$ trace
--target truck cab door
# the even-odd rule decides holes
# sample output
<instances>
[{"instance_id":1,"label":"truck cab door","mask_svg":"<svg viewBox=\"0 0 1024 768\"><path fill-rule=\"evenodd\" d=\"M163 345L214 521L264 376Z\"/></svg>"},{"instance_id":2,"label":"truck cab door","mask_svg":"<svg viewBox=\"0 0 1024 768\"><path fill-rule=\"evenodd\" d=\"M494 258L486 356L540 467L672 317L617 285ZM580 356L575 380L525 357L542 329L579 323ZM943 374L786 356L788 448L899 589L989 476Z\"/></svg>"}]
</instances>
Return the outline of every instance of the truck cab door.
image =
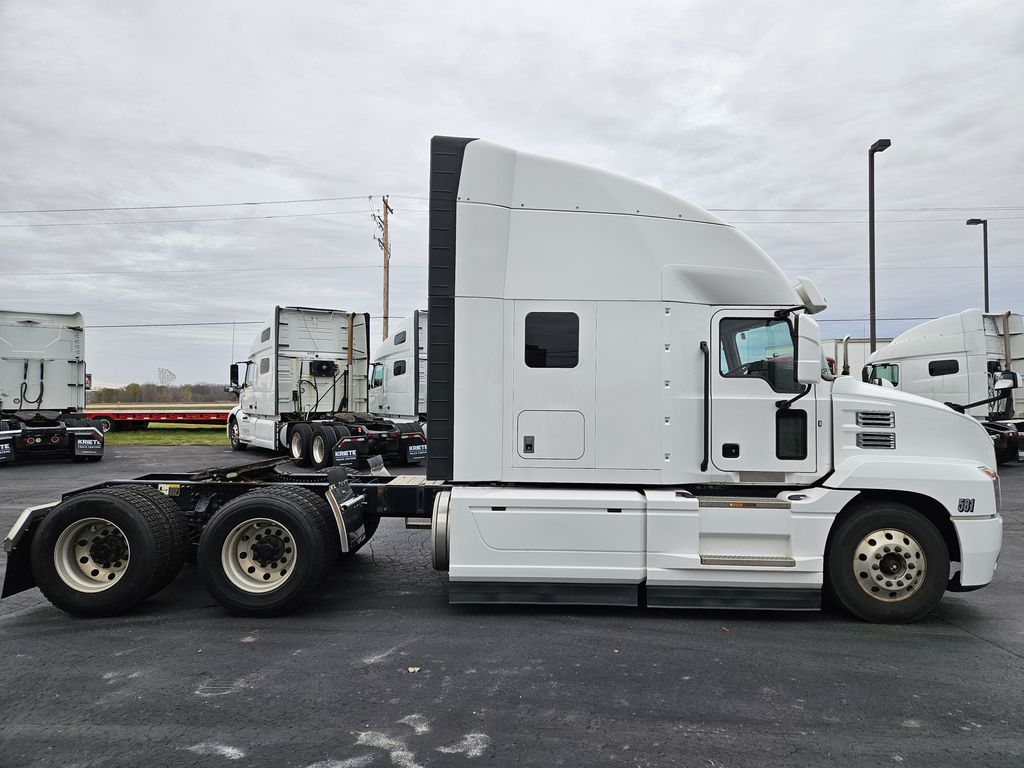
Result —
<instances>
[{"instance_id":1,"label":"truck cab door","mask_svg":"<svg viewBox=\"0 0 1024 768\"><path fill-rule=\"evenodd\" d=\"M711 415L710 459L715 468L725 471L758 473L812 473L816 471L817 414L814 392L793 401L805 388L797 382L793 317L778 319L769 310L722 309L712 316ZM779 407L779 403L792 401L787 407Z\"/></svg>"}]
</instances>

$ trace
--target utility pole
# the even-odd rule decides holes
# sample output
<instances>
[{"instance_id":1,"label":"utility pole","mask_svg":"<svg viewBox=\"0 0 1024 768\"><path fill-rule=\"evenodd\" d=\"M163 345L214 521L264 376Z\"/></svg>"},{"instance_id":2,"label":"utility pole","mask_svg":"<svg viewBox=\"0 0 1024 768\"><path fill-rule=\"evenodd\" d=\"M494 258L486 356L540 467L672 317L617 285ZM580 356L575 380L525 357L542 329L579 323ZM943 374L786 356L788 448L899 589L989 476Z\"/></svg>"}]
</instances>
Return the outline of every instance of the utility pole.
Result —
<instances>
[{"instance_id":1,"label":"utility pole","mask_svg":"<svg viewBox=\"0 0 1024 768\"><path fill-rule=\"evenodd\" d=\"M373 213L373 217L381 234L374 236L383 253L383 299L382 340L386 340L388 336L389 294L389 271L390 251L388 221L389 213L395 213L390 207L387 194L383 198L383 212L381 217Z\"/></svg>"}]
</instances>

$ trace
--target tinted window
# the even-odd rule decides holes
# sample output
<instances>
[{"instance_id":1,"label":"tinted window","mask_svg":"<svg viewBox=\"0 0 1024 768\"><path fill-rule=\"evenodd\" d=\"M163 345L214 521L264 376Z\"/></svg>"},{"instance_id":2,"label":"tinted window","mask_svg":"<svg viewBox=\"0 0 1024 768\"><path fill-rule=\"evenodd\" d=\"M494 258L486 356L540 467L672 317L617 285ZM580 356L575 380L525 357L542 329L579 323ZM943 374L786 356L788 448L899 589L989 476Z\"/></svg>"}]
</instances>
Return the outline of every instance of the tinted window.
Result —
<instances>
[{"instance_id":1,"label":"tinted window","mask_svg":"<svg viewBox=\"0 0 1024 768\"><path fill-rule=\"evenodd\" d=\"M767 382L773 390L779 392L796 393L802 389L795 378L792 329L787 321L773 318L726 318L720 322L720 374L729 378L758 378Z\"/></svg>"},{"instance_id":2,"label":"tinted window","mask_svg":"<svg viewBox=\"0 0 1024 768\"><path fill-rule=\"evenodd\" d=\"M260 374L265 374L269 372L270 368L270 358L261 358L259 366L260 364L259 370Z\"/></svg>"},{"instance_id":3,"label":"tinted window","mask_svg":"<svg viewBox=\"0 0 1024 768\"><path fill-rule=\"evenodd\" d=\"M399 345L405 342L407 337L407 332L403 331L395 335L394 342L395 345Z\"/></svg>"},{"instance_id":4,"label":"tinted window","mask_svg":"<svg viewBox=\"0 0 1024 768\"><path fill-rule=\"evenodd\" d=\"M579 318L574 312L530 312L525 317L525 363L530 368L573 368L577 366L579 354Z\"/></svg>"},{"instance_id":5,"label":"tinted window","mask_svg":"<svg viewBox=\"0 0 1024 768\"><path fill-rule=\"evenodd\" d=\"M402 360L394 362L393 371L393 375L398 376L404 374L406 371L406 361Z\"/></svg>"},{"instance_id":6,"label":"tinted window","mask_svg":"<svg viewBox=\"0 0 1024 768\"><path fill-rule=\"evenodd\" d=\"M382 386L384 374L384 364L380 363L373 363L372 375L370 385L371 388Z\"/></svg>"},{"instance_id":7,"label":"tinted window","mask_svg":"<svg viewBox=\"0 0 1024 768\"><path fill-rule=\"evenodd\" d=\"M895 386L899 385L899 364L877 364L873 366L871 378L887 380Z\"/></svg>"},{"instance_id":8,"label":"tinted window","mask_svg":"<svg viewBox=\"0 0 1024 768\"><path fill-rule=\"evenodd\" d=\"M930 376L939 376L959 373L959 365L957 360L941 360L929 362L928 370Z\"/></svg>"},{"instance_id":9,"label":"tinted window","mask_svg":"<svg viewBox=\"0 0 1024 768\"><path fill-rule=\"evenodd\" d=\"M781 409L776 411L776 457L781 460L802 460L807 458L807 411L796 409Z\"/></svg>"},{"instance_id":10,"label":"tinted window","mask_svg":"<svg viewBox=\"0 0 1024 768\"><path fill-rule=\"evenodd\" d=\"M261 337L261 342L265 342L269 340L271 335L271 329L268 327L262 332Z\"/></svg>"}]
</instances>

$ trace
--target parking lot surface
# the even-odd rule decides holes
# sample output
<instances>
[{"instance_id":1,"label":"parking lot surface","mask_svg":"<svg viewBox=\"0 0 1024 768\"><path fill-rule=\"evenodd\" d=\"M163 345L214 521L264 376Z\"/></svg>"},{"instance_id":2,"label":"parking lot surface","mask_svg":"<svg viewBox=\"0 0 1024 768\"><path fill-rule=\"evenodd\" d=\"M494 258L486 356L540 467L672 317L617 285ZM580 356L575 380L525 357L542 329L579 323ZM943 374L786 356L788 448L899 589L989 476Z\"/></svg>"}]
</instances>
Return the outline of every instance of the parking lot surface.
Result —
<instances>
[{"instance_id":1,"label":"parking lot surface","mask_svg":"<svg viewBox=\"0 0 1024 768\"><path fill-rule=\"evenodd\" d=\"M428 533L386 519L368 548L338 566L300 613L271 621L228 616L206 593L190 565L169 588L124 617L98 620L74 620L49 605L36 589L0 602L0 687L5 700L0 722L0 766L273 766L283 768L494 766L1024 766L1024 466L1003 468L1004 548L995 583L974 594L947 594L931 618L910 626L871 626L834 613L695 612L561 607L450 607L446 600L447 575L430 570ZM259 451L239 455L221 447L112 447L100 465L52 463L0 469L0 524L6 531L22 508L52 500L61 492L105 479L265 458Z\"/></svg>"}]
</instances>

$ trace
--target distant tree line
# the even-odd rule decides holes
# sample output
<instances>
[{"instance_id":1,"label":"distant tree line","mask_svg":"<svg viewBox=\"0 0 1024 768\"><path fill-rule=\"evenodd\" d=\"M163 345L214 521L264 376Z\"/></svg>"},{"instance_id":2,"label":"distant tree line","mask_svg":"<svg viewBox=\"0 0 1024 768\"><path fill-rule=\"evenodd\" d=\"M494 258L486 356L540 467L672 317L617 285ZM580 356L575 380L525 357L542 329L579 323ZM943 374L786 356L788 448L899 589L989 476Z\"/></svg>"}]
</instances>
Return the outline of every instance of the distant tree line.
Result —
<instances>
[{"instance_id":1,"label":"distant tree line","mask_svg":"<svg viewBox=\"0 0 1024 768\"><path fill-rule=\"evenodd\" d=\"M233 398L224 391L225 384L200 383L181 385L165 385L153 383L131 383L121 387L104 387L87 392L87 402L91 404L144 403L199 403L228 402Z\"/></svg>"}]
</instances>

